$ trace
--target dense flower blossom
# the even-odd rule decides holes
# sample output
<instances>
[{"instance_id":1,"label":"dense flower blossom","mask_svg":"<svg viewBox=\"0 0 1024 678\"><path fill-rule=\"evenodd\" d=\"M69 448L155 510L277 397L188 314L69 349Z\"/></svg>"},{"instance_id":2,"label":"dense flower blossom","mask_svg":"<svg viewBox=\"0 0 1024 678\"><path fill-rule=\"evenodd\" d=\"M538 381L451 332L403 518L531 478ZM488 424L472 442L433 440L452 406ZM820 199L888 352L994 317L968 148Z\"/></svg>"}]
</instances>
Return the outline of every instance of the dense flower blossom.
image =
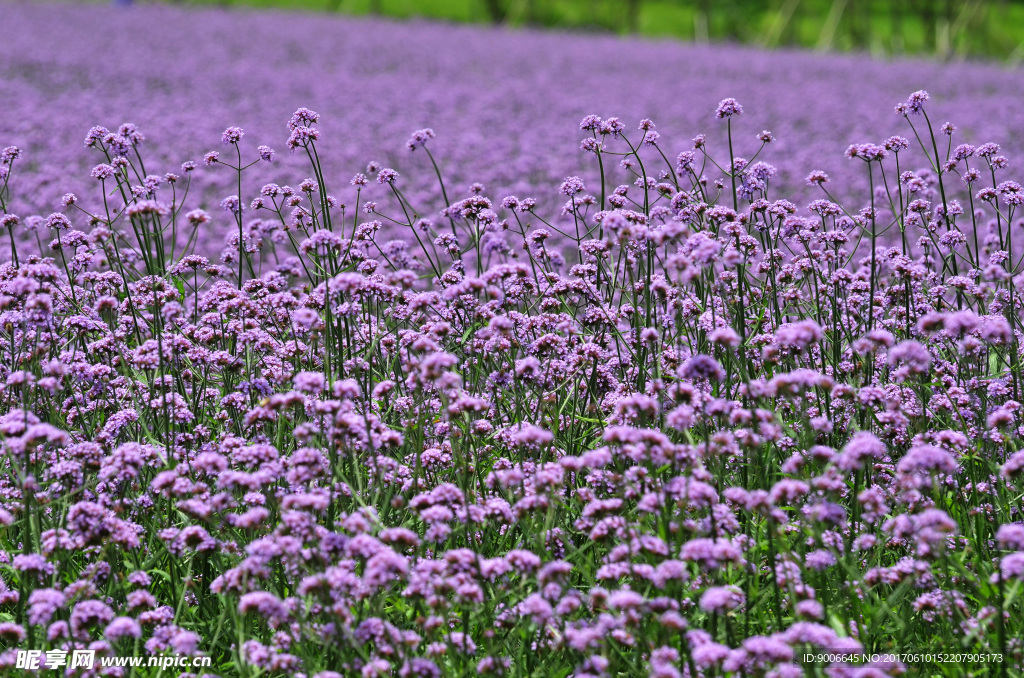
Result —
<instances>
[{"instance_id":1,"label":"dense flower blossom","mask_svg":"<svg viewBox=\"0 0 1024 678\"><path fill-rule=\"evenodd\" d=\"M12 646L31 638L113 652L136 645L149 652L211 657L221 674L409 676L542 674L683 676L702 671L799 676L798 645L836 652L890 647L907 627L924 638L1016 657L1024 538L1014 503L1022 488L1019 269L1006 216L1024 193L1003 171L1008 161L989 143L966 149L950 124L949 158L920 157L902 136L851 147L861 179L848 181L850 167L810 173L796 161L842 159L786 151L792 127L742 127L758 111L726 98L715 112L740 155L720 161L714 135L671 148L676 119L633 116L582 119L585 169L507 146L514 134L490 136L485 154L454 129L451 136L386 127L374 144L410 138L397 170L360 157L352 184L338 185L319 160L348 143L370 156L351 120L302 108L276 115L273 126L294 153L275 167L269 145L253 147L238 127L184 126L180 148L234 145L185 178L143 170L166 163L134 124L89 131L84 150L97 181L58 187L67 214L17 216L6 207L35 200L34 167L11 149L1 155L9 259L0 265L0 442L5 473L0 483L2 640ZM931 100L920 91L900 106L916 135ZM788 176L814 197L774 195ZM965 185L949 178L969 163L986 169ZM197 209L229 196L219 217ZM828 661L828 675L848 675L849 665ZM379 52L374 70L394 63L390 51ZM707 124L713 100L692 117ZM510 81L513 101L528 94Z\"/></svg>"},{"instance_id":2,"label":"dense flower blossom","mask_svg":"<svg viewBox=\"0 0 1024 678\"><path fill-rule=\"evenodd\" d=\"M735 609L744 603L745 598L742 592L739 588L732 586L726 587L712 587L705 591L701 596L699 604L702 609L711 612L723 612Z\"/></svg>"},{"instance_id":3,"label":"dense flower blossom","mask_svg":"<svg viewBox=\"0 0 1024 678\"><path fill-rule=\"evenodd\" d=\"M732 116L741 114L743 110L742 106L733 98L727 98L720 102L715 112L716 117L720 119L732 117Z\"/></svg>"}]
</instances>

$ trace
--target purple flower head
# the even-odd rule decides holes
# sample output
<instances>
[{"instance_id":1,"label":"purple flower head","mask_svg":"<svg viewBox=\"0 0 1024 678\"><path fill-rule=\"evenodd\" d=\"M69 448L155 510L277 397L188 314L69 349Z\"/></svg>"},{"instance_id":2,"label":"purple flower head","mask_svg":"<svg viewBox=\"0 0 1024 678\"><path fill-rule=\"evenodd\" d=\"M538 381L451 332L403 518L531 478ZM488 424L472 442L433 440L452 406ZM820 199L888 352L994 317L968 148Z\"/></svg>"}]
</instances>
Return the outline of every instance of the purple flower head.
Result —
<instances>
[{"instance_id":1,"label":"purple flower head","mask_svg":"<svg viewBox=\"0 0 1024 678\"><path fill-rule=\"evenodd\" d=\"M210 215L206 211L199 209L188 212L185 216L188 221L192 226L197 227L203 224L209 223L211 219Z\"/></svg>"},{"instance_id":2,"label":"purple flower head","mask_svg":"<svg viewBox=\"0 0 1024 678\"><path fill-rule=\"evenodd\" d=\"M413 132L406 145L410 151L414 151L418 148L426 146L427 142L435 137L435 133L433 129L425 128Z\"/></svg>"},{"instance_id":3,"label":"purple flower head","mask_svg":"<svg viewBox=\"0 0 1024 678\"><path fill-rule=\"evenodd\" d=\"M148 587L152 582L152 578L145 571L137 570L128 575L127 579L131 583L137 586L144 587Z\"/></svg>"},{"instance_id":4,"label":"purple flower head","mask_svg":"<svg viewBox=\"0 0 1024 678\"><path fill-rule=\"evenodd\" d=\"M805 351L811 346L823 340L824 334L822 328L814 321L810 319L781 325L776 332L776 343L782 347L798 351Z\"/></svg>"},{"instance_id":5,"label":"purple flower head","mask_svg":"<svg viewBox=\"0 0 1024 678\"><path fill-rule=\"evenodd\" d=\"M14 622L2 622L0 625L0 639L12 645L17 645L25 639L26 634L22 625Z\"/></svg>"},{"instance_id":6,"label":"purple flower head","mask_svg":"<svg viewBox=\"0 0 1024 678\"><path fill-rule=\"evenodd\" d=\"M833 566L837 561L835 555L830 551L822 549L818 549L810 552L806 555L805 560L807 567L817 571L823 571Z\"/></svg>"},{"instance_id":7,"label":"purple flower head","mask_svg":"<svg viewBox=\"0 0 1024 678\"><path fill-rule=\"evenodd\" d=\"M137 639L141 637L142 633L141 627L137 621L130 617L117 617L108 625L104 631L104 635L108 640L115 641L125 638Z\"/></svg>"},{"instance_id":8,"label":"purple flower head","mask_svg":"<svg viewBox=\"0 0 1024 678\"><path fill-rule=\"evenodd\" d=\"M774 504L779 505L783 505L792 504L802 497L808 494L810 487L802 481L794 479L782 479L772 486L769 496L770 501Z\"/></svg>"},{"instance_id":9,"label":"purple flower head","mask_svg":"<svg viewBox=\"0 0 1024 678\"><path fill-rule=\"evenodd\" d=\"M887 358L890 365L902 365L914 374L921 374L926 373L931 362L931 356L925 347L917 341L907 340L889 350Z\"/></svg>"},{"instance_id":10,"label":"purple flower head","mask_svg":"<svg viewBox=\"0 0 1024 678\"><path fill-rule=\"evenodd\" d=\"M1018 523L1009 523L1000 526L996 534L996 540L1003 548L1020 551L1024 551L1024 524Z\"/></svg>"},{"instance_id":11,"label":"purple flower head","mask_svg":"<svg viewBox=\"0 0 1024 678\"><path fill-rule=\"evenodd\" d=\"M288 616L287 608L276 596L266 592L258 591L244 594L238 602L238 613L242 615L254 614L262 618L272 625L276 626L284 622Z\"/></svg>"},{"instance_id":12,"label":"purple flower head","mask_svg":"<svg viewBox=\"0 0 1024 678\"><path fill-rule=\"evenodd\" d=\"M583 182L579 177L573 176L565 179L560 186L559 190L560 194L572 197L586 190Z\"/></svg>"},{"instance_id":13,"label":"purple flower head","mask_svg":"<svg viewBox=\"0 0 1024 678\"><path fill-rule=\"evenodd\" d=\"M609 135L616 139L625 130L625 125L616 117L612 117L605 120L601 121L598 129L598 133L605 136Z\"/></svg>"},{"instance_id":14,"label":"purple flower head","mask_svg":"<svg viewBox=\"0 0 1024 678\"><path fill-rule=\"evenodd\" d=\"M220 206L223 209L234 214L239 214L242 210L243 207L237 195L233 195L227 197L222 200Z\"/></svg>"},{"instance_id":15,"label":"purple flower head","mask_svg":"<svg viewBox=\"0 0 1024 678\"><path fill-rule=\"evenodd\" d=\"M885 147L874 144L867 143L865 144L858 144L850 145L846 151L846 157L853 159L858 158L867 162L880 161L887 157L888 153Z\"/></svg>"},{"instance_id":16,"label":"purple flower head","mask_svg":"<svg viewBox=\"0 0 1024 678\"><path fill-rule=\"evenodd\" d=\"M606 603L609 608L614 610L633 609L640 608L644 603L644 599L643 595L631 590L626 589L613 592L609 595Z\"/></svg>"},{"instance_id":17,"label":"purple flower head","mask_svg":"<svg viewBox=\"0 0 1024 678\"><path fill-rule=\"evenodd\" d=\"M845 472L849 472L862 469L868 461L881 459L886 455L887 451L886 445L870 432L860 431L854 435L836 458L835 462L838 468Z\"/></svg>"},{"instance_id":18,"label":"purple flower head","mask_svg":"<svg viewBox=\"0 0 1024 678\"><path fill-rule=\"evenodd\" d=\"M992 583L997 583L999 576L1004 581L1017 581L1024 582L1024 552L1018 552L1003 557L1000 561L999 569L999 573L991 576Z\"/></svg>"},{"instance_id":19,"label":"purple flower head","mask_svg":"<svg viewBox=\"0 0 1024 678\"><path fill-rule=\"evenodd\" d=\"M946 314L943 318L943 329L952 336L961 337L975 330L981 323L981 318L974 313L966 310Z\"/></svg>"},{"instance_id":20,"label":"purple flower head","mask_svg":"<svg viewBox=\"0 0 1024 678\"><path fill-rule=\"evenodd\" d=\"M954 474L958 466L956 460L946 451L933 445L916 445L901 459L897 466L897 471L902 474Z\"/></svg>"},{"instance_id":21,"label":"purple flower head","mask_svg":"<svg viewBox=\"0 0 1024 678\"><path fill-rule=\"evenodd\" d=\"M743 108L735 98L726 98L720 102L715 112L716 118L721 119L731 118L732 116L742 114Z\"/></svg>"},{"instance_id":22,"label":"purple flower head","mask_svg":"<svg viewBox=\"0 0 1024 678\"><path fill-rule=\"evenodd\" d=\"M99 164L92 169L91 176L97 180L104 181L112 177L116 174L116 170L111 165L105 164Z\"/></svg>"},{"instance_id":23,"label":"purple flower head","mask_svg":"<svg viewBox=\"0 0 1024 678\"><path fill-rule=\"evenodd\" d=\"M905 104L906 110L913 114L919 114L923 112L924 104L930 97L927 91L923 90L919 90L912 93Z\"/></svg>"},{"instance_id":24,"label":"purple flower head","mask_svg":"<svg viewBox=\"0 0 1024 678\"><path fill-rule=\"evenodd\" d=\"M15 146L6 146L0 153L0 164L10 165L21 156L21 150Z\"/></svg>"},{"instance_id":25,"label":"purple flower head","mask_svg":"<svg viewBox=\"0 0 1024 678\"><path fill-rule=\"evenodd\" d=\"M108 605L98 600L85 600L75 604L70 617L70 628L75 638L84 639L88 637L87 633L89 628L98 625L106 626L114 619L114 612Z\"/></svg>"},{"instance_id":26,"label":"purple flower head","mask_svg":"<svg viewBox=\"0 0 1024 678\"><path fill-rule=\"evenodd\" d=\"M808 186L820 186L829 182L830 178L824 171L812 171L806 178L806 182Z\"/></svg>"},{"instance_id":27,"label":"purple flower head","mask_svg":"<svg viewBox=\"0 0 1024 678\"><path fill-rule=\"evenodd\" d=\"M722 613L737 609L745 603L745 597L741 589L736 586L719 586L709 588L701 595L699 604L702 610L714 613Z\"/></svg>"},{"instance_id":28,"label":"purple flower head","mask_svg":"<svg viewBox=\"0 0 1024 678\"><path fill-rule=\"evenodd\" d=\"M244 135L244 132L242 128L233 126L227 128L222 134L222 143L225 145L237 144Z\"/></svg>"},{"instance_id":29,"label":"purple flower head","mask_svg":"<svg viewBox=\"0 0 1024 678\"><path fill-rule=\"evenodd\" d=\"M794 608L798 617L807 620L819 620L823 618L824 613L824 609L821 603L816 600L810 599L798 602Z\"/></svg>"},{"instance_id":30,"label":"purple flower head","mask_svg":"<svg viewBox=\"0 0 1024 678\"><path fill-rule=\"evenodd\" d=\"M65 606L67 599L62 591L50 588L43 588L32 591L28 598L28 622L33 625L43 625L49 622L57 611Z\"/></svg>"},{"instance_id":31,"label":"purple flower head","mask_svg":"<svg viewBox=\"0 0 1024 678\"><path fill-rule=\"evenodd\" d=\"M691 380L706 379L712 381L722 381L725 377L725 371L719 363L714 358L701 354L690 357L683 363L679 373L682 378Z\"/></svg>"},{"instance_id":32,"label":"purple flower head","mask_svg":"<svg viewBox=\"0 0 1024 678\"><path fill-rule=\"evenodd\" d=\"M708 669L724 660L729 656L730 652L729 647L710 641L700 644L692 650L692 658L696 666L701 669Z\"/></svg>"},{"instance_id":33,"label":"purple flower head","mask_svg":"<svg viewBox=\"0 0 1024 678\"><path fill-rule=\"evenodd\" d=\"M738 333L730 327L719 327L708 335L708 339L710 342L731 348L735 348L739 346L741 342L741 338Z\"/></svg>"},{"instance_id":34,"label":"purple flower head","mask_svg":"<svg viewBox=\"0 0 1024 678\"><path fill-rule=\"evenodd\" d=\"M435 663L425 658L414 658L403 664L398 673L400 678L441 678L442 673Z\"/></svg>"},{"instance_id":35,"label":"purple flower head","mask_svg":"<svg viewBox=\"0 0 1024 678\"><path fill-rule=\"evenodd\" d=\"M18 554L13 559L11 563L14 570L30 575L34 575L41 579L50 575L54 572L54 566L47 561L45 557L39 554Z\"/></svg>"},{"instance_id":36,"label":"purple flower head","mask_svg":"<svg viewBox=\"0 0 1024 678\"><path fill-rule=\"evenodd\" d=\"M107 128L100 126L95 126L90 129L85 139L84 144L87 148L92 148L102 141L103 138L109 134L109 130Z\"/></svg>"},{"instance_id":37,"label":"purple flower head","mask_svg":"<svg viewBox=\"0 0 1024 678\"><path fill-rule=\"evenodd\" d=\"M899 136L891 136L883 144L885 149L894 153L898 153L909 148L909 142L906 138Z\"/></svg>"},{"instance_id":38,"label":"purple flower head","mask_svg":"<svg viewBox=\"0 0 1024 678\"><path fill-rule=\"evenodd\" d=\"M1024 474L1024 449L1010 455L1006 462L1001 466L1000 473L1004 478L1011 479L1015 479Z\"/></svg>"},{"instance_id":39,"label":"purple flower head","mask_svg":"<svg viewBox=\"0 0 1024 678\"><path fill-rule=\"evenodd\" d=\"M319 129L305 126L299 126L292 129L287 142L287 147L291 150L301 147L306 147L320 138L320 133Z\"/></svg>"},{"instance_id":40,"label":"purple flower head","mask_svg":"<svg viewBox=\"0 0 1024 678\"><path fill-rule=\"evenodd\" d=\"M137 145L144 141L145 137L134 123L124 123L119 126L117 134L121 137L128 140L129 143L133 145Z\"/></svg>"},{"instance_id":41,"label":"purple flower head","mask_svg":"<svg viewBox=\"0 0 1024 678\"><path fill-rule=\"evenodd\" d=\"M288 126L289 130L294 130L299 127L307 127L319 121L320 114L308 108L300 107L292 115L288 122Z\"/></svg>"},{"instance_id":42,"label":"purple flower head","mask_svg":"<svg viewBox=\"0 0 1024 678\"><path fill-rule=\"evenodd\" d=\"M69 219L62 213L52 213L45 219L45 227L51 229L60 231L72 228L72 225Z\"/></svg>"}]
</instances>

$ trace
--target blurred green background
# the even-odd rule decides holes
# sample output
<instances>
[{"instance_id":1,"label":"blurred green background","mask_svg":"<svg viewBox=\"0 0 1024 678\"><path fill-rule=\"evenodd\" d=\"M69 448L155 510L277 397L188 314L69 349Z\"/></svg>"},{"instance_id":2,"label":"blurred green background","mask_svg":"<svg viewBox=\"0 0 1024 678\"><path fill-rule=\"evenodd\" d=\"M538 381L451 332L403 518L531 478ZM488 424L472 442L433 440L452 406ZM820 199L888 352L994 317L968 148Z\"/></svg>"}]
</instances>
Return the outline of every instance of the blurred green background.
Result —
<instances>
[{"instance_id":1,"label":"blurred green background","mask_svg":"<svg viewBox=\"0 0 1024 678\"><path fill-rule=\"evenodd\" d=\"M918 54L946 58L979 57L1006 61L1016 66L1024 57L1024 0L176 0L190 4L269 6L360 15L375 14L398 18L421 17L455 21L636 34L701 42L728 41L775 47L789 46L830 50L864 50L880 55Z\"/></svg>"}]
</instances>

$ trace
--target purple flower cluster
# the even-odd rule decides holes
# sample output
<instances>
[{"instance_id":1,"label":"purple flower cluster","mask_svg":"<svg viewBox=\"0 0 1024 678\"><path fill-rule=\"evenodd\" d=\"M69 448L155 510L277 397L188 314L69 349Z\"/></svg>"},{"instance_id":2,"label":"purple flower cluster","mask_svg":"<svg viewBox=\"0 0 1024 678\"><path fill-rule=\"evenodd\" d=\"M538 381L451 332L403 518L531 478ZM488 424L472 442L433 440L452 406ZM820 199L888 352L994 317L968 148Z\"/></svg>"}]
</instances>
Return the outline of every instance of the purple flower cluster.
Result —
<instances>
[{"instance_id":1,"label":"purple flower cluster","mask_svg":"<svg viewBox=\"0 0 1024 678\"><path fill-rule=\"evenodd\" d=\"M909 670L906 661L862 664L842 653L951 649L1014 669L1024 658L1024 458L1022 312L1021 187L1005 176L1008 162L994 143L966 148L953 126L932 126L929 95L919 90L888 116L921 144L912 155L905 140L850 146L858 181L802 166L814 199L777 197L773 153L799 165L785 132L740 135L759 107L726 98L704 112L734 158L722 158L703 134L668 154L671 127L587 114L576 128L587 166L496 193L507 179L445 155L445 117L409 135L402 162L360 164L352 182L336 181L321 161L342 145L333 115L302 107L265 130L258 121L205 134L207 170L191 165L152 175L166 158L146 155L163 128L92 128L85 145L94 167L87 189L61 184L63 209L43 218L26 211L41 172L34 140L0 153L5 261L0 268L0 668L15 676L16 648L208 656L212 675L335 676L898 676ZM452 161L475 182L451 183L439 169ZM180 13L146 7L171 22ZM208 193L226 209L210 214Z\"/></svg>"},{"instance_id":2,"label":"purple flower cluster","mask_svg":"<svg viewBox=\"0 0 1024 678\"><path fill-rule=\"evenodd\" d=\"M279 124L301 100L345 131L325 136L322 155L327 173L339 177L376 159L410 179L404 191L415 205L433 195L431 159L421 150L409 154L403 144L443 154L448 189L465 187L482 178L495 194L529 196L538 184L549 185L577 173L588 187L600 181L596 166L579 168L578 143L569 137L576 121L593 112L620 117L604 121L600 140L616 138L616 122L652 118L659 126L645 130L644 142L660 145L671 158L687 148L679 144L726 113L744 138L753 139L767 129L776 140L778 174L773 182L793 195L812 196L802 185L808 169L825 170L842 198L867 191L867 178L841 155L851 141L873 140L878 145L893 134L907 135L891 105L923 81L974 147L997 138L1014 157L1024 153L1018 130L1024 125L1024 113L1004 92L1017 86L1016 73L984 64L879 63L864 56L828 56L525 31L495 32L470 27L266 12L224 12L168 6L137 6L130 12L96 5L63 7L56 22L51 8L31 3L5 3L6 38L0 46L0 96L10 114L0 117L0 139L15 140L34 159L25 165L15 213L48 213L67 191L87 199L90 210L102 207L87 178L92 164L80 152L84 120L115 124L127 117L145 131L147 158L171 170L212 150L233 161L233 147L218 143L224 128L244 120L241 144L254 140L278 151L259 171L259 185L300 180L305 156L287 153L288 138L278 139ZM201 165L206 210L237 190L229 173ZM605 168L613 184L632 183L629 173L611 163ZM721 143L724 125L709 130L709 142ZM736 95L746 109L741 116L735 104L718 105ZM214 223L212 253L223 230ZM923 163L916 143L906 152ZM272 97L261 83L272 83Z\"/></svg>"}]
</instances>

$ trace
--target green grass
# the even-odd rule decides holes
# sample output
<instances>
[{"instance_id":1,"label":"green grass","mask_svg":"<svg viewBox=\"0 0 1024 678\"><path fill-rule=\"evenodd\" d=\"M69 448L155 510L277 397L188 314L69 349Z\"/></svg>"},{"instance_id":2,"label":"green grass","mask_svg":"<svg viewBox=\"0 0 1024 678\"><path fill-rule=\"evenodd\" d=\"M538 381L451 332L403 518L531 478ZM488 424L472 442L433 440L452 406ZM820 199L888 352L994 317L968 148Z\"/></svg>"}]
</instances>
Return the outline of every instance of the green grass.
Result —
<instances>
[{"instance_id":1,"label":"green grass","mask_svg":"<svg viewBox=\"0 0 1024 678\"><path fill-rule=\"evenodd\" d=\"M729 41L777 47L786 46L834 50L861 50L880 55L901 54L926 54L946 58L982 57L1017 64L1024 58L1024 3L1014 0L638 0L636 16L631 18L628 0L494 0L502 13L501 23L513 26L529 25L565 29L638 34L651 37L703 41ZM458 22L492 23L487 0L184 0L186 4L231 4L362 15L377 13L397 19L426 18Z\"/></svg>"}]
</instances>

